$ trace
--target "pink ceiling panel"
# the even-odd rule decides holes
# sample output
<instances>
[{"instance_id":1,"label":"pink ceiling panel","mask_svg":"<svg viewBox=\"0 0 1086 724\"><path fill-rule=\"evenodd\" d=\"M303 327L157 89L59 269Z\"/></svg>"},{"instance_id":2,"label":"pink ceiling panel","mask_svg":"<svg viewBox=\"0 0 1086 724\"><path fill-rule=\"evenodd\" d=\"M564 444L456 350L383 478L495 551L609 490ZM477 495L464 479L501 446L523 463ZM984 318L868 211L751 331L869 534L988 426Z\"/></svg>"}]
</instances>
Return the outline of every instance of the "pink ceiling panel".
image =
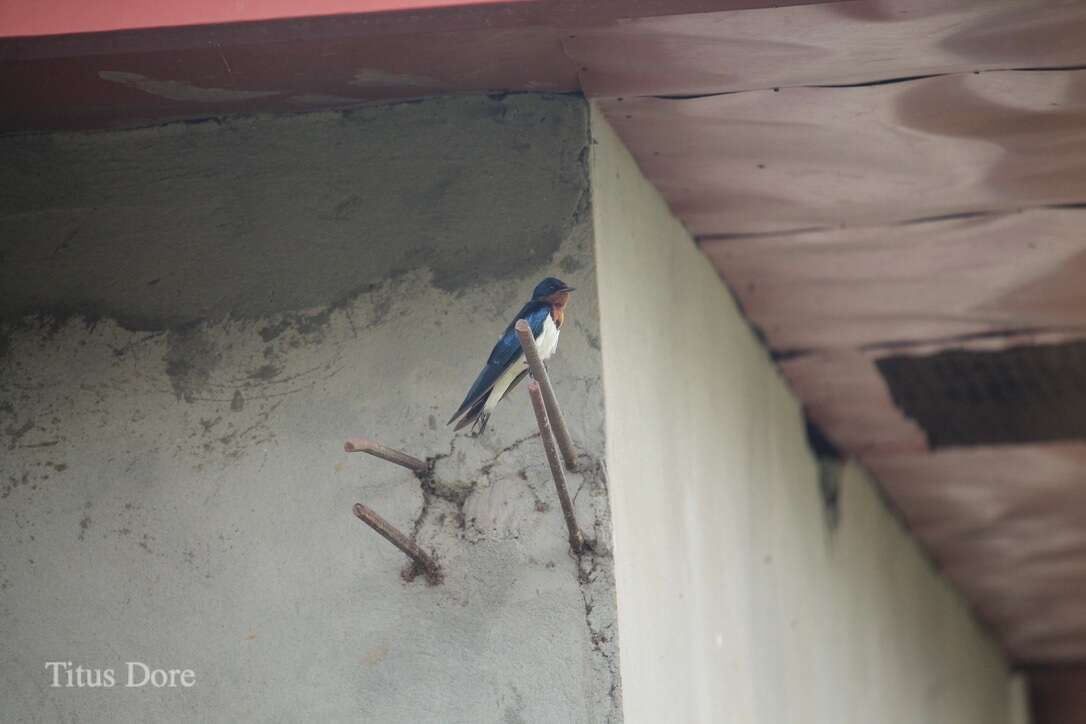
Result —
<instances>
[{"instance_id":1,"label":"pink ceiling panel","mask_svg":"<svg viewBox=\"0 0 1086 724\"><path fill-rule=\"evenodd\" d=\"M864 227L786 235L701 242L703 249L739 297L749 318L766 334L772 347L779 351L888 345L932 341L956 342L958 337L1016 330L1086 332L1086 234L1086 208L1034 210L882 227Z\"/></svg>"},{"instance_id":2,"label":"pink ceiling panel","mask_svg":"<svg viewBox=\"0 0 1086 724\"><path fill-rule=\"evenodd\" d=\"M869 455L865 459L905 515L911 528L931 547L943 571L971 597L983 617L998 629L1007 648L1021 661L1058 661L1079 656L1086 640L1086 568L1086 443L1069 442L1043 445L1007 446L942 451L931 454Z\"/></svg>"},{"instance_id":3,"label":"pink ceiling panel","mask_svg":"<svg viewBox=\"0 0 1086 724\"><path fill-rule=\"evenodd\" d=\"M864 0L816 5L637 19L597 29L583 29L565 42L566 52L583 66L582 81L586 93L593 96L692 95L807 85L861 83L902 77L990 69L1066 66L1086 63L1086 4L1074 2L1003 0Z\"/></svg>"},{"instance_id":4,"label":"pink ceiling panel","mask_svg":"<svg viewBox=\"0 0 1086 724\"><path fill-rule=\"evenodd\" d=\"M923 431L897 410L873 361L888 351L844 349L814 352L783 360L780 367L811 418L840 446L848 450L871 470L901 513L912 532L927 546L941 569L966 595L1016 659L1029 662L1079 660L1086 647L1086 519L1086 443L1075 441L928 450ZM1021 335L959 342L954 346L990 350L1028 344L1053 344L1067 339L1059 335ZM910 354L924 355L942 348L940 344L910 348Z\"/></svg>"},{"instance_id":5,"label":"pink ceiling panel","mask_svg":"<svg viewBox=\"0 0 1086 724\"><path fill-rule=\"evenodd\" d=\"M642 168L695 235L707 236L888 223L977 211L1011 210L1031 205L1086 202L1086 70L1076 71L999 72L957 75L854 88L797 88L688 99L629 98L600 101L604 112L629 145Z\"/></svg>"},{"instance_id":6,"label":"pink ceiling panel","mask_svg":"<svg viewBox=\"0 0 1086 724\"><path fill-rule=\"evenodd\" d=\"M1086 70L960 72L1086 63L1086 6L1077 3L926 3L856 3L634 21L564 40L567 52L581 64L581 83L598 101L649 177L688 226L778 357L779 366L810 417L836 445L861 459L876 475L912 529L1018 660L1032 662L1080 661L1086 649L1086 443L1056 442L930 449L931 433L903 412L876 363L888 355L922 359L947 350L991 353L1086 340L1086 335L1086 179ZM947 73L933 77L851 87L808 87ZM931 391L948 405L954 389ZM651 97L689 94L715 93L699 98Z\"/></svg>"},{"instance_id":7,"label":"pink ceiling panel","mask_svg":"<svg viewBox=\"0 0 1086 724\"><path fill-rule=\"evenodd\" d=\"M809 351L780 359L778 365L794 392L803 402L805 411L838 446L861 458L910 454L927 454L929 450L925 432L897 408L883 378L875 366L875 360L891 355L907 354L922 357L950 348L977 351L996 351L1025 346L1055 345L1086 338L1086 332L1078 333L1030 333L1010 334L974 339L950 339L939 343L910 345L904 348L880 348L866 349L846 348Z\"/></svg>"}]
</instances>

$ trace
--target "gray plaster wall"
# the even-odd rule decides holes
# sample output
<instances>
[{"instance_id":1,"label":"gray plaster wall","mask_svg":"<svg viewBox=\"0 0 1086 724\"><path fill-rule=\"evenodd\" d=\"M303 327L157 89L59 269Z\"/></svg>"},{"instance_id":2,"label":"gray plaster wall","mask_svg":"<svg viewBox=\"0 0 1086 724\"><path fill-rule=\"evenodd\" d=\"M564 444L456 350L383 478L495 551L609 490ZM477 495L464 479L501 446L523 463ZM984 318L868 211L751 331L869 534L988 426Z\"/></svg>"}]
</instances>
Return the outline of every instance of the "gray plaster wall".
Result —
<instances>
[{"instance_id":1,"label":"gray plaster wall","mask_svg":"<svg viewBox=\"0 0 1086 724\"><path fill-rule=\"evenodd\" d=\"M483 97L437 99L337 112L172 124L118 133L66 133L0 138L0 318L41 310L118 318L128 328L151 329L222 316L251 317L339 302L385 280L425 265L436 288L455 293L486 278L504 278L548 267L582 204L586 127L581 101L569 97L520 95L499 100Z\"/></svg>"},{"instance_id":2,"label":"gray plaster wall","mask_svg":"<svg viewBox=\"0 0 1086 724\"><path fill-rule=\"evenodd\" d=\"M874 481L855 463L840 471L837 524L831 528L819 491L819 470L806 442L801 409L736 308L722 281L602 118L594 114L591 158L605 391L621 664L627 722L740 722L746 724L1005 724L1024 721L1020 695L1001 651L948 582L940 576L880 498Z\"/></svg>"},{"instance_id":3,"label":"gray plaster wall","mask_svg":"<svg viewBox=\"0 0 1086 724\"><path fill-rule=\"evenodd\" d=\"M16 138L0 141L7 160L0 180L4 337L0 365L0 721L146 721L601 722L621 720L604 448L604 418L594 252L584 159L588 113L579 98L514 96L435 101L291 118L261 118L100 134ZM598 539L597 553L573 559L523 386L502 403L483 437L454 436L445 424L505 323L547 272L577 286L551 372L582 457L583 473L570 476L581 526ZM124 673L125 661L196 671L193 688L50 688L47 660ZM437 555L446 572L441 586L403 576L407 559L350 514L355 501L368 504ZM345 437L366 435L434 462L434 485L425 487L409 471L342 448ZM75 316L20 316L43 307Z\"/></svg>"}]
</instances>

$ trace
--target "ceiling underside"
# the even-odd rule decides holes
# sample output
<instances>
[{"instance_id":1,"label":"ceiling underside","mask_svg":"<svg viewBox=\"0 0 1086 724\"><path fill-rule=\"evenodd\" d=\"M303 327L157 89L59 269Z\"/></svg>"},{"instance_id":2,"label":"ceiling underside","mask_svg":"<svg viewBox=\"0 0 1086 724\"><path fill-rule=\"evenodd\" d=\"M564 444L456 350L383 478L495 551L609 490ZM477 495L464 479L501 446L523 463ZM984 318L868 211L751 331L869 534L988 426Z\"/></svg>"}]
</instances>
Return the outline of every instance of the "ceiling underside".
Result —
<instances>
[{"instance_id":1,"label":"ceiling underside","mask_svg":"<svg viewBox=\"0 0 1086 724\"><path fill-rule=\"evenodd\" d=\"M861 459L872 470L914 531L1019 661L1055 663L1086 659L1086 386L1086 356L1075 342L1086 337L1086 69L1086 3L953 2L865 2L644 20L576 39L593 71L584 80L644 170L699 241L768 345L810 417L835 444ZM923 404L903 407L890 383L904 384ZM624 65L615 48L623 48L642 64Z\"/></svg>"},{"instance_id":2,"label":"ceiling underside","mask_svg":"<svg viewBox=\"0 0 1086 724\"><path fill-rule=\"evenodd\" d=\"M517 12L448 16L441 22L367 22L356 17L132 33L0 40L4 108L0 109L0 132L100 128L240 112L295 111L444 93L498 90L574 91L596 98L649 177L692 231L766 341L809 415L835 444L859 458L875 473L918 537L1021 663L1086 661L1086 432L1081 428L1086 336L1086 39L1086 3L1008 0L876 0L662 16L740 3L649 3L586 3L592 12L572 11L569 3L517 3ZM1046 424L993 427L989 421L1025 414Z\"/></svg>"}]
</instances>

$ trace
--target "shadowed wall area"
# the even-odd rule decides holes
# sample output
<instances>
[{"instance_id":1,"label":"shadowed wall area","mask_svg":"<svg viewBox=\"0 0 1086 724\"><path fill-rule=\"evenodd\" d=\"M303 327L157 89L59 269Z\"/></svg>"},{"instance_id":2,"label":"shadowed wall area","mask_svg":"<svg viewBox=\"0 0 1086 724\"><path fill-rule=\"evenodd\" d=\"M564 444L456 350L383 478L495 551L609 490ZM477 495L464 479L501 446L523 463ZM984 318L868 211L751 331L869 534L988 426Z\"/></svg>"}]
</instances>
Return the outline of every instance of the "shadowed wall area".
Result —
<instances>
[{"instance_id":1,"label":"shadowed wall area","mask_svg":"<svg viewBox=\"0 0 1086 724\"><path fill-rule=\"evenodd\" d=\"M122 133L54 134L0 138L0 288L0 316L11 318L35 310L113 317L129 328L156 329L227 315L251 317L339 302L376 283L420 267L429 268L434 287L457 293L482 282L544 271L583 204L585 170L579 155L586 141L582 104L564 96L522 96L499 100L483 97L432 100L343 112L169 124Z\"/></svg>"}]
</instances>

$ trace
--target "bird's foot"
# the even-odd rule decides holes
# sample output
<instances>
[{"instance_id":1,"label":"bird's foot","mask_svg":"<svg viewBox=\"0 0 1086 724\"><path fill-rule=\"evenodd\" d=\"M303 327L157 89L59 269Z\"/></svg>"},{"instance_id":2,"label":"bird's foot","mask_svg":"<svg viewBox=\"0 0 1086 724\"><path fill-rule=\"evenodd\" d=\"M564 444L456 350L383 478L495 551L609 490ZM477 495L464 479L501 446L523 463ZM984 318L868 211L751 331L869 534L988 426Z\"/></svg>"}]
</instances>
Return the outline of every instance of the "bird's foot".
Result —
<instances>
[{"instance_id":1,"label":"bird's foot","mask_svg":"<svg viewBox=\"0 0 1086 724\"><path fill-rule=\"evenodd\" d=\"M489 420L490 414L483 411L476 419L472 425L470 437L480 437L484 432Z\"/></svg>"}]
</instances>

